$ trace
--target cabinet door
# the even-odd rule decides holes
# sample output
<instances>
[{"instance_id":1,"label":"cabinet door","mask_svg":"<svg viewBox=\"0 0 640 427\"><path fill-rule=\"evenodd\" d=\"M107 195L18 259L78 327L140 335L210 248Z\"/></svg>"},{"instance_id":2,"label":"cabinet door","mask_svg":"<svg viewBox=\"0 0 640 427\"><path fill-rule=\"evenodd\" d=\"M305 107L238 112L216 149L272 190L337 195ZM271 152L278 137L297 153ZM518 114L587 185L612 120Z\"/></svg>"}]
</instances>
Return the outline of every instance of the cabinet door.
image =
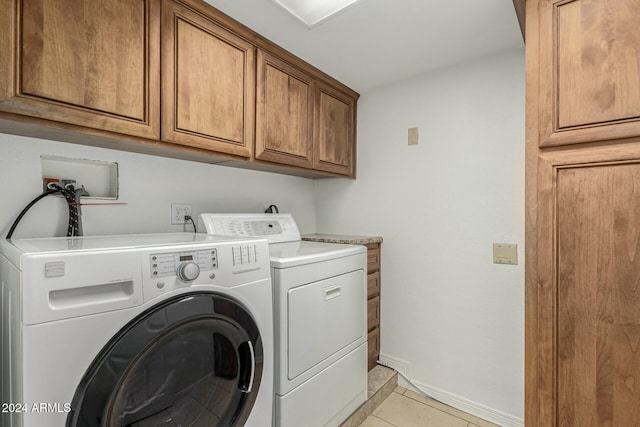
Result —
<instances>
[{"instance_id":1,"label":"cabinet door","mask_svg":"<svg viewBox=\"0 0 640 427\"><path fill-rule=\"evenodd\" d=\"M561 1L541 0L539 4L540 10L540 50L541 118L541 146L551 146L631 137L640 135L640 33L637 29L640 12L640 0L587 0Z\"/></svg>"},{"instance_id":2,"label":"cabinet door","mask_svg":"<svg viewBox=\"0 0 640 427\"><path fill-rule=\"evenodd\" d=\"M257 92L256 147L255 158L263 160L308 168L312 168L313 118L313 82L311 77L268 53L258 50L257 57Z\"/></svg>"},{"instance_id":3,"label":"cabinet door","mask_svg":"<svg viewBox=\"0 0 640 427\"><path fill-rule=\"evenodd\" d=\"M314 146L314 169L355 177L355 131L356 101L327 85L320 83L318 87L318 92L316 103Z\"/></svg>"},{"instance_id":4,"label":"cabinet door","mask_svg":"<svg viewBox=\"0 0 640 427\"><path fill-rule=\"evenodd\" d=\"M98 129L157 139L159 135L159 33L160 21L159 0L24 0L18 1L0 0L0 27L3 34L0 43L1 56L0 63L0 108L5 111Z\"/></svg>"},{"instance_id":5,"label":"cabinet door","mask_svg":"<svg viewBox=\"0 0 640 427\"><path fill-rule=\"evenodd\" d=\"M556 351L558 378L557 418L567 425L585 426L596 425L628 426L637 424L640 419L640 389L636 385L640 378L640 189L637 185L640 180L640 164L620 164L573 168L559 171L557 184L558 222L558 267L557 320L558 347Z\"/></svg>"},{"instance_id":6,"label":"cabinet door","mask_svg":"<svg viewBox=\"0 0 640 427\"><path fill-rule=\"evenodd\" d=\"M171 0L164 0L162 15L162 140L175 143L245 157L251 157L254 137L255 109L255 71L254 46L219 26L203 15Z\"/></svg>"},{"instance_id":7,"label":"cabinet door","mask_svg":"<svg viewBox=\"0 0 640 427\"><path fill-rule=\"evenodd\" d=\"M605 146L573 153L564 152L541 157L538 226L536 303L527 307L536 314L536 354L529 354L536 367L536 389L528 391L529 421L539 426L619 426L636 425L640 417L640 389L636 386L640 378L640 222L640 143L629 143L628 150L612 150Z\"/></svg>"}]
</instances>

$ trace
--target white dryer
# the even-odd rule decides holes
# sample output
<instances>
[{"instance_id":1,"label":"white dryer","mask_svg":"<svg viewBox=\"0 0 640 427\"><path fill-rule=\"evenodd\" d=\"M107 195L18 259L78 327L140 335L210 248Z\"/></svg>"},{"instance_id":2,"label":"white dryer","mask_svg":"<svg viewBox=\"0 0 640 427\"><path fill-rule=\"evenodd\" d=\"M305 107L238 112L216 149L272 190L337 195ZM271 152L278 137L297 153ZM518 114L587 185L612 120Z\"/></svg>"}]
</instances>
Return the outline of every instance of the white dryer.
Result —
<instances>
[{"instance_id":1,"label":"white dryer","mask_svg":"<svg viewBox=\"0 0 640 427\"><path fill-rule=\"evenodd\" d=\"M0 241L1 312L2 316L0 374L2 411L0 420L3 427L196 426L241 426L262 427L271 425L273 413L273 320L267 240L221 237L189 233L170 234L7 240Z\"/></svg>"},{"instance_id":2,"label":"white dryer","mask_svg":"<svg viewBox=\"0 0 640 427\"><path fill-rule=\"evenodd\" d=\"M365 401L367 392L366 250L364 246L323 243L302 241L295 221L290 214L201 214L200 224L210 234L268 237L270 244L270 255L274 294L276 356L275 399L275 425L281 427L296 427L337 426Z\"/></svg>"}]
</instances>

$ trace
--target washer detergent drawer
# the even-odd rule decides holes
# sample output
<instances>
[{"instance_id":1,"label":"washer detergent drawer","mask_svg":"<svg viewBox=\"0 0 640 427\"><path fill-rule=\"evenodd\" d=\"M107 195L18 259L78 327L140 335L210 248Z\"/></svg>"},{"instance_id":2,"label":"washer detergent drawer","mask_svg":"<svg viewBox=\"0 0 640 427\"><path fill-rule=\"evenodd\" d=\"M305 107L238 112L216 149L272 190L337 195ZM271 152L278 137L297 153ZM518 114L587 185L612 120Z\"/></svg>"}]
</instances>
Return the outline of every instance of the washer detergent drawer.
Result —
<instances>
[{"instance_id":1,"label":"washer detergent drawer","mask_svg":"<svg viewBox=\"0 0 640 427\"><path fill-rule=\"evenodd\" d=\"M133 307L142 304L142 274L140 256L132 249L113 251L106 251L91 250L66 253L62 256L56 256L49 254L27 254L22 259L23 271L23 296L24 305L23 320L25 325L36 324L52 321L66 319Z\"/></svg>"},{"instance_id":2,"label":"washer detergent drawer","mask_svg":"<svg viewBox=\"0 0 640 427\"><path fill-rule=\"evenodd\" d=\"M288 379L293 380L298 376L335 353L364 337L366 332L364 322L366 298L365 280L363 269L289 289L287 297L288 323Z\"/></svg>"}]
</instances>

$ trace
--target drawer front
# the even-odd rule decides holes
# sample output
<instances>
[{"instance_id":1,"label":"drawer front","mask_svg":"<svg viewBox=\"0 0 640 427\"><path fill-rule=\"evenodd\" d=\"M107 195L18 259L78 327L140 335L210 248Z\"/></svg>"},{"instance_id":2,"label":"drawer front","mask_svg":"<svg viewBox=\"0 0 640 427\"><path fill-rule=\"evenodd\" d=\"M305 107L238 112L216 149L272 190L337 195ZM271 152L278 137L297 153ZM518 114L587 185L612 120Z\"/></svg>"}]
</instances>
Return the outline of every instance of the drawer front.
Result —
<instances>
[{"instance_id":1,"label":"drawer front","mask_svg":"<svg viewBox=\"0 0 640 427\"><path fill-rule=\"evenodd\" d=\"M373 273L372 273L367 276L368 289L367 298L369 299L379 295L380 293L380 272L378 271Z\"/></svg>"},{"instance_id":2,"label":"drawer front","mask_svg":"<svg viewBox=\"0 0 640 427\"><path fill-rule=\"evenodd\" d=\"M378 296L368 300L367 311L368 327L368 331L379 325L380 309L380 297Z\"/></svg>"},{"instance_id":3,"label":"drawer front","mask_svg":"<svg viewBox=\"0 0 640 427\"><path fill-rule=\"evenodd\" d=\"M379 357L380 341L380 328L376 328L368 333L368 370L373 369L376 365Z\"/></svg>"},{"instance_id":4,"label":"drawer front","mask_svg":"<svg viewBox=\"0 0 640 427\"><path fill-rule=\"evenodd\" d=\"M367 257L368 271L370 273L376 271L380 269L380 249L379 245L375 244L376 245L368 245Z\"/></svg>"},{"instance_id":5,"label":"drawer front","mask_svg":"<svg viewBox=\"0 0 640 427\"><path fill-rule=\"evenodd\" d=\"M353 351L341 358L327 369L313 376L296 388L296 393L275 394L275 426L336 426L331 422L335 415L344 409L347 402L357 401L358 396L366 395L367 383L366 371L362 368L368 363L367 345L363 344ZM272 424L263 420L262 426ZM311 402L309 396L314 396Z\"/></svg>"}]
</instances>

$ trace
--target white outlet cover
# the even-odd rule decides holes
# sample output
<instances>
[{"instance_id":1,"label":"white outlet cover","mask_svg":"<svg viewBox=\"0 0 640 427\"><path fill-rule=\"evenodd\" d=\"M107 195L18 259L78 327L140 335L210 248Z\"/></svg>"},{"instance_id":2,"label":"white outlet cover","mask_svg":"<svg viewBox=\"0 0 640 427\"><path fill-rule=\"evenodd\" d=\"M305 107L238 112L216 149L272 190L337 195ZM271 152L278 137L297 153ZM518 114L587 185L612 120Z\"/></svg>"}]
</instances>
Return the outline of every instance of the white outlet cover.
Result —
<instances>
[{"instance_id":1,"label":"white outlet cover","mask_svg":"<svg viewBox=\"0 0 640 427\"><path fill-rule=\"evenodd\" d=\"M179 204L171 204L171 225L181 225L186 222L184 219L185 215L192 216L192 204Z\"/></svg>"}]
</instances>

